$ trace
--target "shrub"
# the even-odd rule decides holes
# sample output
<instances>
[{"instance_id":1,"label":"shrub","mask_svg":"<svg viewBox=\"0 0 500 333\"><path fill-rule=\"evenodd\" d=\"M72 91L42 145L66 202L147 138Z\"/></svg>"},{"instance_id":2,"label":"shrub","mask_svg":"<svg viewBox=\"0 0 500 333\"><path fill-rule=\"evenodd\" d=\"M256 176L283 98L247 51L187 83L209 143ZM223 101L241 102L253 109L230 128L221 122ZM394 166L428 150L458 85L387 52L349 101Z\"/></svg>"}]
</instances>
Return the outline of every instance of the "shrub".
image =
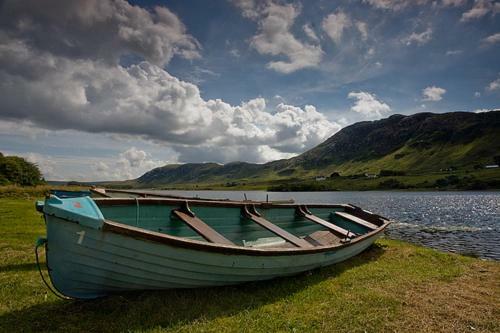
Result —
<instances>
[{"instance_id":1,"label":"shrub","mask_svg":"<svg viewBox=\"0 0 500 333\"><path fill-rule=\"evenodd\" d=\"M381 170L379 174L380 177L389 176L404 176L405 174L405 172L404 171L390 170Z\"/></svg>"},{"instance_id":2,"label":"shrub","mask_svg":"<svg viewBox=\"0 0 500 333\"><path fill-rule=\"evenodd\" d=\"M0 153L0 185L6 185L11 184L25 186L32 186L46 183L37 165L27 161L24 158L16 156L5 156Z\"/></svg>"},{"instance_id":3,"label":"shrub","mask_svg":"<svg viewBox=\"0 0 500 333\"><path fill-rule=\"evenodd\" d=\"M384 189L407 189L408 187L408 186L401 182L395 179L390 178L379 183L379 188Z\"/></svg>"}]
</instances>

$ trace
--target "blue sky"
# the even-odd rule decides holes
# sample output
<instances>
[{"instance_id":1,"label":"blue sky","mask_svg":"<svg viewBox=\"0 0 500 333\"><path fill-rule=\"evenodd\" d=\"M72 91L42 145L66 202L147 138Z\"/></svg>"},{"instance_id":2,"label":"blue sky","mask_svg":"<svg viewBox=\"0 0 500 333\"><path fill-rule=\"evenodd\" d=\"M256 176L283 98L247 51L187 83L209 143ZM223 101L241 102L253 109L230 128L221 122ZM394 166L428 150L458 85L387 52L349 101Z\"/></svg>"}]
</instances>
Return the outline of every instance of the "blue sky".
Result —
<instances>
[{"instance_id":1,"label":"blue sky","mask_svg":"<svg viewBox=\"0 0 500 333\"><path fill-rule=\"evenodd\" d=\"M237 0L231 1L52 1L46 3L5 1L0 7L0 94L4 96L0 109L0 152L23 155L39 164L47 178L89 180L134 178L148 170L166 163L247 161L260 163L279 158L291 157L320 143L343 127L358 121L375 120L398 113L466 111L474 112L500 108L500 3L489 0L454 0L266 1Z\"/></svg>"}]
</instances>

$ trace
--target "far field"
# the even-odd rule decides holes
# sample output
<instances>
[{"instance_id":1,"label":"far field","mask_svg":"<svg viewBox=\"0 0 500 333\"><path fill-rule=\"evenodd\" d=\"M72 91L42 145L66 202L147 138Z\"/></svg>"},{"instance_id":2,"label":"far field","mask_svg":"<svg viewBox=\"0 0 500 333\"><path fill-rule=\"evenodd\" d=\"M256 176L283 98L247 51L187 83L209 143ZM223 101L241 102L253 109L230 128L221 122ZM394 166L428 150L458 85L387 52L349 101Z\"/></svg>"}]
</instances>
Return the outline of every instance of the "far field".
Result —
<instances>
[{"instance_id":1,"label":"far field","mask_svg":"<svg viewBox=\"0 0 500 333\"><path fill-rule=\"evenodd\" d=\"M280 191L330 191L403 190L491 190L500 189L500 168L495 169L465 170L442 171L436 172L381 176L373 177L362 174L346 176L333 177L329 174L319 175L312 174L303 176L299 178L278 178L272 177L256 180L249 178L229 180L211 181L187 183L176 183L155 186L154 189L201 190L257 190ZM109 187L124 188L136 188L137 184L110 183ZM315 180L319 176L324 176L325 180Z\"/></svg>"},{"instance_id":2,"label":"far field","mask_svg":"<svg viewBox=\"0 0 500 333\"><path fill-rule=\"evenodd\" d=\"M64 301L51 294L42 283L34 261L34 243L37 236L45 234L43 219L34 209L34 201L40 188L31 192L18 193L18 198L0 198L0 323L1 332L272 332L500 332L500 263L440 252L384 238L362 254L346 262L293 277L239 286L192 290L177 290L157 292L137 292L91 301Z\"/></svg>"}]
</instances>

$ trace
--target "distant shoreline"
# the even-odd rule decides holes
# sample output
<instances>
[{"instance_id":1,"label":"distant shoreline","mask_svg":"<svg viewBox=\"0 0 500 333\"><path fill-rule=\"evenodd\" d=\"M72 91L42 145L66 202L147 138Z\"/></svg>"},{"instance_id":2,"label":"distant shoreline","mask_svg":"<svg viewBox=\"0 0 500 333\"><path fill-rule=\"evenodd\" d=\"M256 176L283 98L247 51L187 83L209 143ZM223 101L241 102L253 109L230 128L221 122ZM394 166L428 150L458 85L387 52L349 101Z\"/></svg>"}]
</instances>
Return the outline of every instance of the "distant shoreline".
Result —
<instances>
[{"instance_id":1,"label":"distant shoreline","mask_svg":"<svg viewBox=\"0 0 500 333\"><path fill-rule=\"evenodd\" d=\"M327 177L312 176L301 178L289 178L262 180L240 179L229 181L210 181L194 183L183 183L167 185L156 183L141 183L133 181L101 183L97 186L126 189L139 189L144 188L166 190L264 190L274 192L332 191L390 191L394 190L421 191L440 191L459 190L466 191L489 190L500 190L500 168L487 170L459 170L448 172L437 172L425 174L412 174L380 176L376 175L358 175Z\"/></svg>"}]
</instances>

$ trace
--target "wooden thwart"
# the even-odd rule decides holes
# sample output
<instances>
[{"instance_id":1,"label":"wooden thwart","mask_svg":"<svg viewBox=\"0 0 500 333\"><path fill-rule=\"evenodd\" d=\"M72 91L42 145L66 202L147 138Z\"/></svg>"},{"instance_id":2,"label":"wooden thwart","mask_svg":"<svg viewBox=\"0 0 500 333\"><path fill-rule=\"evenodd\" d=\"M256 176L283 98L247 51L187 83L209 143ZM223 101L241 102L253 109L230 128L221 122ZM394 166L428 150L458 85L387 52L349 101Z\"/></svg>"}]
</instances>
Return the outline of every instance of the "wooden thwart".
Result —
<instances>
[{"instance_id":1,"label":"wooden thwart","mask_svg":"<svg viewBox=\"0 0 500 333\"><path fill-rule=\"evenodd\" d=\"M214 243L228 245L235 245L235 244L216 231L193 214L192 215L184 212L180 210L173 210L171 213L185 223L200 235L208 241Z\"/></svg>"},{"instance_id":2,"label":"wooden thwart","mask_svg":"<svg viewBox=\"0 0 500 333\"><path fill-rule=\"evenodd\" d=\"M334 214L350 221L356 223L365 227L369 229L374 230L378 228L379 227L367 221L355 216L348 213L342 212L337 212Z\"/></svg>"},{"instance_id":3,"label":"wooden thwart","mask_svg":"<svg viewBox=\"0 0 500 333\"><path fill-rule=\"evenodd\" d=\"M303 206L298 206L297 209L297 214L315 223L319 224L333 232L338 235L351 238L356 236L356 234L350 231L322 219L321 218L314 215L308 211L307 207Z\"/></svg>"},{"instance_id":4,"label":"wooden thwart","mask_svg":"<svg viewBox=\"0 0 500 333\"><path fill-rule=\"evenodd\" d=\"M249 208L246 204L243 208L243 212L244 216L250 219L254 222L282 238L298 247L303 248L311 248L314 246L303 239L299 238L260 216L260 214L256 211L254 205Z\"/></svg>"}]
</instances>

